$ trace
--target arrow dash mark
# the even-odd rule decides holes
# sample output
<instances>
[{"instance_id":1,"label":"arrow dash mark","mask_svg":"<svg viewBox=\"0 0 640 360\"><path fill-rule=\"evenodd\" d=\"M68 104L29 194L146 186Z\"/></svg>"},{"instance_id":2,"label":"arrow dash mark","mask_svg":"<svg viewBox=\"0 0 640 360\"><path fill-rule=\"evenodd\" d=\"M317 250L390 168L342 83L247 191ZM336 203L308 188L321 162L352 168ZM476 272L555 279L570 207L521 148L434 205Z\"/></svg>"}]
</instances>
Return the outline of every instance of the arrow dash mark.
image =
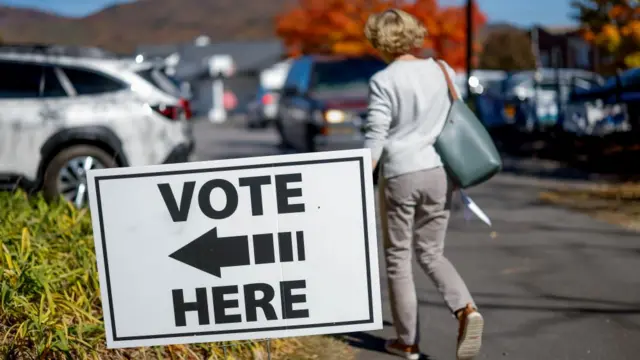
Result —
<instances>
[{"instance_id":1,"label":"arrow dash mark","mask_svg":"<svg viewBox=\"0 0 640 360\"><path fill-rule=\"evenodd\" d=\"M274 244L273 238L273 234L257 234L253 236L253 240L254 252L255 264L266 264L275 263Z\"/></svg>"},{"instance_id":2,"label":"arrow dash mark","mask_svg":"<svg viewBox=\"0 0 640 360\"><path fill-rule=\"evenodd\" d=\"M278 234L278 241L280 258L280 262L291 262L294 260L293 257L292 234L288 232L282 232Z\"/></svg>"},{"instance_id":3,"label":"arrow dash mark","mask_svg":"<svg viewBox=\"0 0 640 360\"><path fill-rule=\"evenodd\" d=\"M300 261L304 261L305 259L304 235L303 231L297 231L296 234L297 243L298 259Z\"/></svg>"}]
</instances>

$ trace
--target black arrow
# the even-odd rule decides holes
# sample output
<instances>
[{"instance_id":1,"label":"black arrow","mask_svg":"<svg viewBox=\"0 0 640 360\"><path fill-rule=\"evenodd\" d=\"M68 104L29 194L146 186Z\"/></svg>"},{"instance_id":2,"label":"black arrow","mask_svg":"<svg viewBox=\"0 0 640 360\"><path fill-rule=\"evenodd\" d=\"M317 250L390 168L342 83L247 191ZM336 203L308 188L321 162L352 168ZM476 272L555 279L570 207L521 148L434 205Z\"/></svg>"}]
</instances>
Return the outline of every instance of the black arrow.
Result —
<instances>
[{"instance_id":1,"label":"black arrow","mask_svg":"<svg viewBox=\"0 0 640 360\"><path fill-rule=\"evenodd\" d=\"M220 278L222 267L228 267L250 265L248 236L218 237L217 230L215 227L207 232L173 253L169 256L174 259L205 272Z\"/></svg>"}]
</instances>

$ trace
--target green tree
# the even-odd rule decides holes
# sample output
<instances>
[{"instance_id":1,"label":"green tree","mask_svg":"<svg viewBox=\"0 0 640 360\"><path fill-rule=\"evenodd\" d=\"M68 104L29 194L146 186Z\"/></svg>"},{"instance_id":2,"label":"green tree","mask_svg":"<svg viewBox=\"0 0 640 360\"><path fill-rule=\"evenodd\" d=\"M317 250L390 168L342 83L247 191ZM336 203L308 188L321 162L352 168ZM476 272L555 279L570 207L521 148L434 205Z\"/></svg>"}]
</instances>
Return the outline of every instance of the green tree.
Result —
<instances>
[{"instance_id":1,"label":"green tree","mask_svg":"<svg viewBox=\"0 0 640 360\"><path fill-rule=\"evenodd\" d=\"M526 70L535 68L535 59L532 50L530 39L526 32L514 29L501 29L496 30L489 34L483 45L483 49L480 55L479 66L481 69L513 71Z\"/></svg>"}]
</instances>

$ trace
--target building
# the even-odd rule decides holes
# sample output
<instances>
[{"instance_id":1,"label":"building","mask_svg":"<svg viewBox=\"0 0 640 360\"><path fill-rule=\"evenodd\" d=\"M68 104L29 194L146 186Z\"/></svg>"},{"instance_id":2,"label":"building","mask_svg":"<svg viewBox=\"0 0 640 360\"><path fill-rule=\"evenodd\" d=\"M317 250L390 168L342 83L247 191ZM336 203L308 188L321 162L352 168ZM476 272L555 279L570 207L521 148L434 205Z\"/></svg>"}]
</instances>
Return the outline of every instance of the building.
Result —
<instances>
[{"instance_id":1,"label":"building","mask_svg":"<svg viewBox=\"0 0 640 360\"><path fill-rule=\"evenodd\" d=\"M218 43L210 43L205 37L200 37L195 41L190 43L171 45L144 45L137 48L136 55L141 55L147 58L158 58L168 60L171 66L170 72L173 77L180 81L189 82L192 98L192 106L196 114L205 115L213 106L212 84L213 80L209 73L208 63L210 58L215 55L228 55L233 59L235 71L232 77L224 80L224 88L235 95L238 101L237 109L241 111L255 94L260 82L260 75L261 71L285 59L285 49L280 40L228 42Z\"/></svg>"},{"instance_id":2,"label":"building","mask_svg":"<svg viewBox=\"0 0 640 360\"><path fill-rule=\"evenodd\" d=\"M554 67L580 69L597 72L600 61L599 55L597 49L584 40L577 27L549 27L535 26L528 32L532 39L534 55L537 52L540 67L550 68Z\"/></svg>"}]
</instances>

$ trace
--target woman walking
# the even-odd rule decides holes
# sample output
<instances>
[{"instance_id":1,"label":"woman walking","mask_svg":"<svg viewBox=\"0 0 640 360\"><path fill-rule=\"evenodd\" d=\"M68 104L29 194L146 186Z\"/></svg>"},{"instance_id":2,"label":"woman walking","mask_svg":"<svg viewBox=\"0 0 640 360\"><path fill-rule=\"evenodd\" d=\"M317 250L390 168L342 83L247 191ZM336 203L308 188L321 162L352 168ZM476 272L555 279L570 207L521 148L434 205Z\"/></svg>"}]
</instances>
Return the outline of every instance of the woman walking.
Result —
<instances>
[{"instance_id":1,"label":"woman walking","mask_svg":"<svg viewBox=\"0 0 640 360\"><path fill-rule=\"evenodd\" d=\"M366 145L371 151L374 167L380 165L380 201L386 263L393 319L398 337L386 343L387 351L411 359L419 359L418 306L411 265L412 251L414 247L418 262L443 296L446 304L459 323L457 359L471 359L479 353L484 322L464 282L454 267L443 254L444 244L450 212L450 202L453 189L440 158L433 145L444 125L451 103L444 71L454 77L454 72L447 64L431 59L420 59L411 54L417 49L422 47L426 31L416 18L401 10L387 10L368 19L365 29L366 37L389 65L370 79L369 105L365 131Z\"/></svg>"}]
</instances>

